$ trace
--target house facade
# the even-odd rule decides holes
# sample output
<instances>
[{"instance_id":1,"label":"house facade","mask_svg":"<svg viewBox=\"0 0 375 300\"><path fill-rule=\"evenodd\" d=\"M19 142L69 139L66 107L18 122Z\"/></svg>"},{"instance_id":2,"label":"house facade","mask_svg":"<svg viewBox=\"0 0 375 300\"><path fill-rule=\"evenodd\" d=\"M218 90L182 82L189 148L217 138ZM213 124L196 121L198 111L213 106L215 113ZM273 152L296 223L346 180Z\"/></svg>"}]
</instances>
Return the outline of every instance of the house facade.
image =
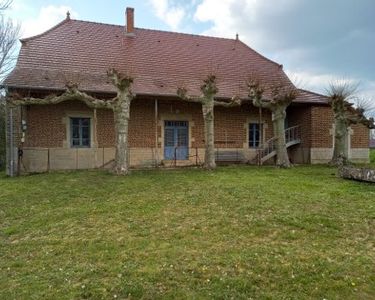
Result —
<instances>
[{"instance_id":1,"label":"house facade","mask_svg":"<svg viewBox=\"0 0 375 300\"><path fill-rule=\"evenodd\" d=\"M105 72L111 67L135 77L132 89L135 97L131 105L129 129L130 166L179 166L201 164L204 158L204 130L201 104L181 101L176 94L177 87L184 86L190 95L199 95L202 82L208 74L214 73L218 79L218 99L229 101L234 95L243 99L240 107L215 107L215 144L218 162L223 161L258 163L272 163L274 156L271 152L262 156L259 150L273 137L270 111L254 107L248 99L246 81L252 74L272 84L291 84L281 66L256 52L238 39L227 39L134 28L134 10L127 8L125 27L70 19L69 14L65 20L41 35L22 40L22 45L17 65L4 84L9 93L23 97L43 98L53 94L62 94L68 81L76 83L79 89L98 98L110 99L117 95ZM11 105L7 106L7 149L8 173L23 172L41 172L49 170L103 168L110 166L115 154L115 141L113 112L105 109L92 109L78 101L68 101L53 105L32 105L16 107ZM333 148L333 116L326 97L309 91L300 90L298 96L287 109L286 134L290 158L293 163L326 163L331 159ZM369 158L369 130L362 125L353 125L347 138L349 158L354 161L367 162Z\"/></svg>"}]
</instances>

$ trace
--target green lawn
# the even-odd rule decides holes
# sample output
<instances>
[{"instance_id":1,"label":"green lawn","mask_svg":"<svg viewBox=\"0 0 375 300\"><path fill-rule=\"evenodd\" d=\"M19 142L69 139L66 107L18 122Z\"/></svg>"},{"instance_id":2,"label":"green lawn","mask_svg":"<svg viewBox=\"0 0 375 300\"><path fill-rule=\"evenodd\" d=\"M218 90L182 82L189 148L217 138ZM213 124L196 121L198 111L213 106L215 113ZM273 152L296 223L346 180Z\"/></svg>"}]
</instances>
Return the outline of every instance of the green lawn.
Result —
<instances>
[{"instance_id":1,"label":"green lawn","mask_svg":"<svg viewBox=\"0 0 375 300\"><path fill-rule=\"evenodd\" d=\"M370 149L370 163L374 165L375 165L375 149Z\"/></svg>"},{"instance_id":2,"label":"green lawn","mask_svg":"<svg viewBox=\"0 0 375 300\"><path fill-rule=\"evenodd\" d=\"M335 169L321 166L308 167L304 166L286 170L242 166L221 168L214 172L191 170L134 172L130 177L122 178L96 171L46 174L10 179L0 174L0 299L153 299L157 298L182 299L186 298L255 299L375 299L375 185L342 180L335 176Z\"/></svg>"}]
</instances>

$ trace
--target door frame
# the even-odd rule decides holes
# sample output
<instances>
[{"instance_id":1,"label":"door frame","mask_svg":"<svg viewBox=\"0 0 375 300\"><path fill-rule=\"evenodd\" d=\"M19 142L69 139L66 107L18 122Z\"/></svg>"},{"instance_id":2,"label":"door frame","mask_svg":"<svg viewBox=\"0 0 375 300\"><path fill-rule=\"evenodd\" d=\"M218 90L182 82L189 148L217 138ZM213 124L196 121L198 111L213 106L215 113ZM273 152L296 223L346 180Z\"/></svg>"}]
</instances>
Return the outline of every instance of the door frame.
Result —
<instances>
[{"instance_id":1,"label":"door frame","mask_svg":"<svg viewBox=\"0 0 375 300\"><path fill-rule=\"evenodd\" d=\"M160 146L160 153L164 161L164 141L165 135L164 137L165 127L165 121L187 121L188 123L188 148L191 149L192 147L192 143L194 143L195 139L192 135L193 127L194 129L195 125L191 114L169 113L162 113L160 115L158 124L160 128L160 134L158 138L158 143ZM188 160L190 159L189 157Z\"/></svg>"},{"instance_id":2,"label":"door frame","mask_svg":"<svg viewBox=\"0 0 375 300\"><path fill-rule=\"evenodd\" d=\"M183 149L186 150L186 157L184 152L182 157L180 157L178 153L175 158L176 150L175 152L176 146L174 146L170 146L168 147L173 148L174 152L173 152L171 157L166 157L166 153L165 138L164 141L164 150L163 157L164 155L164 160L189 160L189 121L183 120L177 120L179 121L173 120L165 120L164 122L164 134L166 129L168 128L173 130L173 139L174 145L176 145L176 143L178 143L179 138L178 133L179 135L179 130L183 129L186 133L186 136L187 142ZM165 126L165 122L166 124L168 122L183 122L187 125L185 126Z\"/></svg>"}]
</instances>

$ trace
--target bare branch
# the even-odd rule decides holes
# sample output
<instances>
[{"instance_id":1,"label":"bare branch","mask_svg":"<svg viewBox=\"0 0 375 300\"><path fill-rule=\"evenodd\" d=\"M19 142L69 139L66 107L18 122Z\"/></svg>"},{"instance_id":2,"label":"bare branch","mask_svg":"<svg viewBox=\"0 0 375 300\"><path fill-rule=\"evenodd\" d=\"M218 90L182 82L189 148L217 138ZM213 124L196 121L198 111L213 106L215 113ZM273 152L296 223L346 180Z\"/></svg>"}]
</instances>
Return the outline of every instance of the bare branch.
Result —
<instances>
[{"instance_id":1,"label":"bare branch","mask_svg":"<svg viewBox=\"0 0 375 300\"><path fill-rule=\"evenodd\" d=\"M16 58L15 51L19 35L20 29L20 25L15 23L10 19L6 20L2 14L0 17L0 81L14 66L14 62Z\"/></svg>"},{"instance_id":2,"label":"bare branch","mask_svg":"<svg viewBox=\"0 0 375 300\"><path fill-rule=\"evenodd\" d=\"M241 100L239 96L233 96L230 102L219 101L215 100L214 103L215 106L230 107L241 106L242 101Z\"/></svg>"},{"instance_id":3,"label":"bare branch","mask_svg":"<svg viewBox=\"0 0 375 300\"><path fill-rule=\"evenodd\" d=\"M13 1L11 0L5 0L1 2L0 3L0 12L1 12L9 8L11 5Z\"/></svg>"},{"instance_id":4,"label":"bare branch","mask_svg":"<svg viewBox=\"0 0 375 300\"><path fill-rule=\"evenodd\" d=\"M116 69L112 68L113 69L109 69L107 72L108 77L112 80L112 82L117 89L121 91L128 90L130 91L130 88L133 82L134 82L134 78L130 75L128 74L124 74L117 71Z\"/></svg>"},{"instance_id":5,"label":"bare branch","mask_svg":"<svg viewBox=\"0 0 375 300\"><path fill-rule=\"evenodd\" d=\"M347 101L349 101L355 98L356 94L357 93L359 84L348 80L342 79L344 80L337 80L329 83L329 87L326 90L328 97L329 97L334 101L336 100L334 99L339 99Z\"/></svg>"},{"instance_id":6,"label":"bare branch","mask_svg":"<svg viewBox=\"0 0 375 300\"><path fill-rule=\"evenodd\" d=\"M257 77L251 76L247 82L248 90L248 95L251 100L252 101L254 106L264 108L271 108L271 104L269 101L265 101L263 100L264 86L262 85L260 80Z\"/></svg>"},{"instance_id":7,"label":"bare branch","mask_svg":"<svg viewBox=\"0 0 375 300\"><path fill-rule=\"evenodd\" d=\"M83 92L78 91L77 87L74 83L67 86L67 89L62 95L58 96L54 95L50 95L45 98L32 98L32 97L20 99L19 95L13 94L8 97L8 101L12 104L17 105L42 105L57 104L66 101L73 100L77 100L85 103L88 107L93 108L114 109L114 104L115 98L111 100L103 100L97 99Z\"/></svg>"},{"instance_id":8,"label":"bare branch","mask_svg":"<svg viewBox=\"0 0 375 300\"><path fill-rule=\"evenodd\" d=\"M344 118L346 118L348 125L355 124L361 124L369 128L370 129L375 129L375 125L374 118L372 117L368 118L365 114L365 110L362 108L353 108L350 106L351 109L346 111L344 115Z\"/></svg>"},{"instance_id":9,"label":"bare branch","mask_svg":"<svg viewBox=\"0 0 375 300\"><path fill-rule=\"evenodd\" d=\"M356 97L356 93L358 89L358 84L353 83L347 80L342 80L330 84L328 90L327 88L327 93L329 97L329 101L334 113L336 119L346 123L347 127L352 124L356 124L360 123L370 128L374 128L374 118L367 118L366 115L367 111L371 109L371 105L369 100L364 99L360 99ZM354 103L348 101L351 100L354 102L357 102L357 108L354 108Z\"/></svg>"},{"instance_id":10,"label":"bare branch","mask_svg":"<svg viewBox=\"0 0 375 300\"><path fill-rule=\"evenodd\" d=\"M277 85L271 86L271 92L272 98L271 103L277 104L280 105L289 105L298 95L298 89L297 89L292 85L286 85L281 84Z\"/></svg>"},{"instance_id":11,"label":"bare branch","mask_svg":"<svg viewBox=\"0 0 375 300\"><path fill-rule=\"evenodd\" d=\"M362 111L364 115L369 116L373 115L375 112L375 103L374 99L372 99L361 97L359 97L355 99L355 106L358 108L356 109Z\"/></svg>"},{"instance_id":12,"label":"bare branch","mask_svg":"<svg viewBox=\"0 0 375 300\"><path fill-rule=\"evenodd\" d=\"M216 76L210 73L204 81L203 85L201 86L201 90L204 95L206 96L215 95L218 91L218 89L216 85Z\"/></svg>"},{"instance_id":13,"label":"bare branch","mask_svg":"<svg viewBox=\"0 0 375 300\"><path fill-rule=\"evenodd\" d=\"M183 87L179 87L177 90L177 96L181 99L185 101L198 103L202 103L202 99L201 97L197 97L189 96L187 94L187 89Z\"/></svg>"}]
</instances>

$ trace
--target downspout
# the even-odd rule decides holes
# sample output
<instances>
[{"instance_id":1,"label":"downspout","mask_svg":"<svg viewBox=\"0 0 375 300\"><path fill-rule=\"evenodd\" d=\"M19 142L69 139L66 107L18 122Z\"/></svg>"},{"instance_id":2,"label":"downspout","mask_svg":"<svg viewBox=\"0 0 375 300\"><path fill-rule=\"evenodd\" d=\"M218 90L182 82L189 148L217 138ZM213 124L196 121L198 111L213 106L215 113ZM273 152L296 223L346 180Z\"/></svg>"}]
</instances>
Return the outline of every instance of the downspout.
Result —
<instances>
[{"instance_id":1,"label":"downspout","mask_svg":"<svg viewBox=\"0 0 375 300\"><path fill-rule=\"evenodd\" d=\"M9 134L10 136L9 141L10 145L9 146L10 156L10 160L9 173L10 177L14 177L14 148L13 125L13 109L14 108L10 107L9 116Z\"/></svg>"},{"instance_id":2,"label":"downspout","mask_svg":"<svg viewBox=\"0 0 375 300\"><path fill-rule=\"evenodd\" d=\"M263 133L262 116L262 108L260 105L259 110L259 147L260 149L264 147L263 142ZM258 165L261 165L261 159L262 159L260 155L261 153L261 151L259 151L258 160L259 158Z\"/></svg>"},{"instance_id":3,"label":"downspout","mask_svg":"<svg viewBox=\"0 0 375 300\"><path fill-rule=\"evenodd\" d=\"M159 100L155 99L155 151L156 165L158 168L159 164L159 159L158 142L158 101Z\"/></svg>"},{"instance_id":4,"label":"downspout","mask_svg":"<svg viewBox=\"0 0 375 300\"><path fill-rule=\"evenodd\" d=\"M95 107L93 110L93 124L92 128L93 132L93 145L90 146L95 149L95 156L94 154L95 159L94 166L95 168L99 165L98 162L99 148L97 134L97 110ZM103 149L103 156L104 154L104 147ZM102 161L102 166L104 163L104 161ZM91 133L90 134L91 136Z\"/></svg>"}]
</instances>

